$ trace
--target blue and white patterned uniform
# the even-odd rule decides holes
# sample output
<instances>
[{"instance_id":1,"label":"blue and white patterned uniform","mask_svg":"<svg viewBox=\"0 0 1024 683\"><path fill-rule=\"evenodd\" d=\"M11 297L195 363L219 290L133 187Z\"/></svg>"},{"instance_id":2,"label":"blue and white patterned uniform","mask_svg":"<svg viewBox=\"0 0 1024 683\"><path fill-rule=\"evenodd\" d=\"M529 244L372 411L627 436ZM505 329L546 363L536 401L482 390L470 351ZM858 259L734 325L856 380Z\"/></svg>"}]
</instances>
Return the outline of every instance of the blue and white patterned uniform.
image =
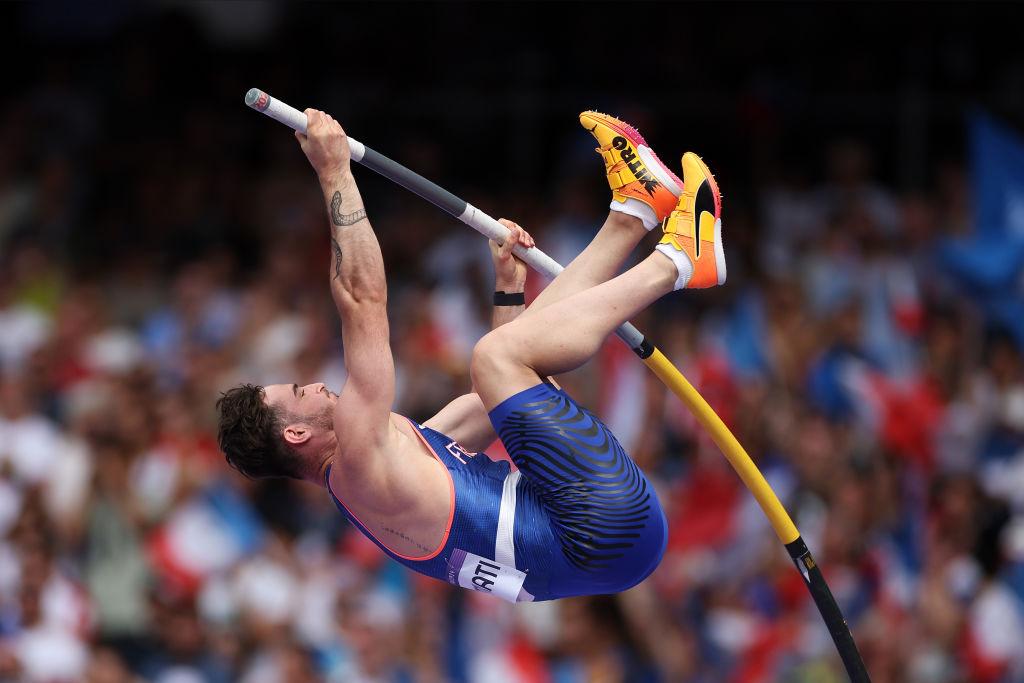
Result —
<instances>
[{"instance_id":1,"label":"blue and white patterned uniform","mask_svg":"<svg viewBox=\"0 0 1024 683\"><path fill-rule=\"evenodd\" d=\"M395 553L367 530L331 492L337 507L389 556L415 571L474 590L494 594L511 601L538 600L623 591L642 581L656 568L664 552L667 535L667 522L653 488L605 425L560 390L545 382L508 398L490 413L490 419L518 470L514 472L507 462L495 462L483 455L471 454L446 435L414 423L416 430L449 472L454 502L442 545L429 555L414 558Z\"/></svg>"}]
</instances>

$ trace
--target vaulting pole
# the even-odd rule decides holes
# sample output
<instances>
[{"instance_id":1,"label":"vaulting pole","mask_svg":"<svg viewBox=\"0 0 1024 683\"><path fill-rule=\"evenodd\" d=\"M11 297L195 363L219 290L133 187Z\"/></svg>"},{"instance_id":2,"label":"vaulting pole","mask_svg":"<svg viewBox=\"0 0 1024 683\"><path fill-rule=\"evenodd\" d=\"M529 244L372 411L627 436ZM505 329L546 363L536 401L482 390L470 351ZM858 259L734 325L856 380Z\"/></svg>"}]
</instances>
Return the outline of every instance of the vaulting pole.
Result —
<instances>
[{"instance_id":1,"label":"vaulting pole","mask_svg":"<svg viewBox=\"0 0 1024 683\"><path fill-rule=\"evenodd\" d=\"M870 683L870 679L847 624L820 570L790 517L772 489L740 443L705 400L674 365L635 327L627 321L615 333L686 406L710 435L757 501L803 577L833 639L852 683ZM352 159L424 198L490 239L502 244L510 232L494 219L467 202L400 164L348 136ZM302 133L306 133L307 115L253 87L244 97L247 105ZM536 247L527 249L518 244L513 251L522 260L541 274L553 279L563 270L562 266Z\"/></svg>"}]
</instances>

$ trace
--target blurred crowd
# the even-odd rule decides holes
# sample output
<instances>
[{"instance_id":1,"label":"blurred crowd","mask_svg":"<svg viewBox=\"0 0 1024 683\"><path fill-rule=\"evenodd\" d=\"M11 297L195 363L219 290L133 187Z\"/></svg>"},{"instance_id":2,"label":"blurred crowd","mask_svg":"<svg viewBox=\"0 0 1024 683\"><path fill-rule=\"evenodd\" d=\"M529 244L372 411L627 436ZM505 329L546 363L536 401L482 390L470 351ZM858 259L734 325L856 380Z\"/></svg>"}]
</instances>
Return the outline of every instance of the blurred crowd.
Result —
<instances>
[{"instance_id":1,"label":"blurred crowd","mask_svg":"<svg viewBox=\"0 0 1024 683\"><path fill-rule=\"evenodd\" d=\"M589 366L559 380L607 422L659 489L672 528L664 562L646 582L625 594L513 606L411 574L386 558L343 519L321 489L291 481L248 481L226 467L215 440L215 398L237 382L324 382L336 392L346 378L338 325L328 292L329 253L325 211L312 173L290 136L263 120L239 128L215 106L186 106L173 131L117 120L61 71L63 65L0 112L0 681L118 683L545 683L620 682L839 683L846 676L807 589L752 497L682 405L614 339ZM949 242L974 230L969 184L963 164L943 164L927 190L899 191L879 181L872 146L854 138L804 150L824 171L762 173L730 203L730 176L743 174L708 158L723 187L728 284L720 289L669 296L635 321L705 396L751 454L795 520L841 606L875 683L1012 683L1024 679L1024 340L989 316L982 298L949 267ZM490 323L491 268L484 240L424 202L357 170L385 256L398 386L395 410L422 422L468 385L468 353ZM558 185L539 201L528 188L477 187L472 203L521 222L553 258L569 262L599 226L607 199L600 163L569 111L565 118ZM446 185L439 157L452 153L416 139L386 151ZM118 81L127 97L157 96L144 61L126 63Z\"/></svg>"}]
</instances>

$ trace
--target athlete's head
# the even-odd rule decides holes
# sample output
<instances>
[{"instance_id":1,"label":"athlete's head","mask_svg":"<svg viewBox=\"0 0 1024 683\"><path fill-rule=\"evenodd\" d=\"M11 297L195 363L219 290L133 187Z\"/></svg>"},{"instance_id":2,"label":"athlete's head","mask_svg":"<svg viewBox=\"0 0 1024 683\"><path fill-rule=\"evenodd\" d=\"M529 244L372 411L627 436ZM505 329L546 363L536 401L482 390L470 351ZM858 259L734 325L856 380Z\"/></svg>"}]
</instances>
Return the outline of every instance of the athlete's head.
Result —
<instances>
[{"instance_id":1,"label":"athlete's head","mask_svg":"<svg viewBox=\"0 0 1024 683\"><path fill-rule=\"evenodd\" d=\"M330 452L334 447L333 412L337 398L321 383L302 386L287 384L261 386L244 384L224 392L216 404L220 415L218 437L220 446L229 464L249 478L284 477L304 479L316 476L325 454Z\"/></svg>"}]
</instances>

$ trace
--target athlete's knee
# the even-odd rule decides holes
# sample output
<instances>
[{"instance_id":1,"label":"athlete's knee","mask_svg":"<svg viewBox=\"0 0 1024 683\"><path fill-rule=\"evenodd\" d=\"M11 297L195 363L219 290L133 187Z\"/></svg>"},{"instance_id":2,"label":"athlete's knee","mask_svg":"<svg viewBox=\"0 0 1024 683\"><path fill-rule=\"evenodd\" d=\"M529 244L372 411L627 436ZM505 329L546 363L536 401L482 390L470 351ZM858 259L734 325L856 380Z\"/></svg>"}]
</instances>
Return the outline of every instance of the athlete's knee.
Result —
<instances>
[{"instance_id":1,"label":"athlete's knee","mask_svg":"<svg viewBox=\"0 0 1024 683\"><path fill-rule=\"evenodd\" d=\"M514 330L505 329L513 326L509 323L492 331L479 340L474 348L471 360L471 374L475 384L480 378L491 377L501 374L503 370L518 364L517 351L518 344Z\"/></svg>"}]
</instances>

